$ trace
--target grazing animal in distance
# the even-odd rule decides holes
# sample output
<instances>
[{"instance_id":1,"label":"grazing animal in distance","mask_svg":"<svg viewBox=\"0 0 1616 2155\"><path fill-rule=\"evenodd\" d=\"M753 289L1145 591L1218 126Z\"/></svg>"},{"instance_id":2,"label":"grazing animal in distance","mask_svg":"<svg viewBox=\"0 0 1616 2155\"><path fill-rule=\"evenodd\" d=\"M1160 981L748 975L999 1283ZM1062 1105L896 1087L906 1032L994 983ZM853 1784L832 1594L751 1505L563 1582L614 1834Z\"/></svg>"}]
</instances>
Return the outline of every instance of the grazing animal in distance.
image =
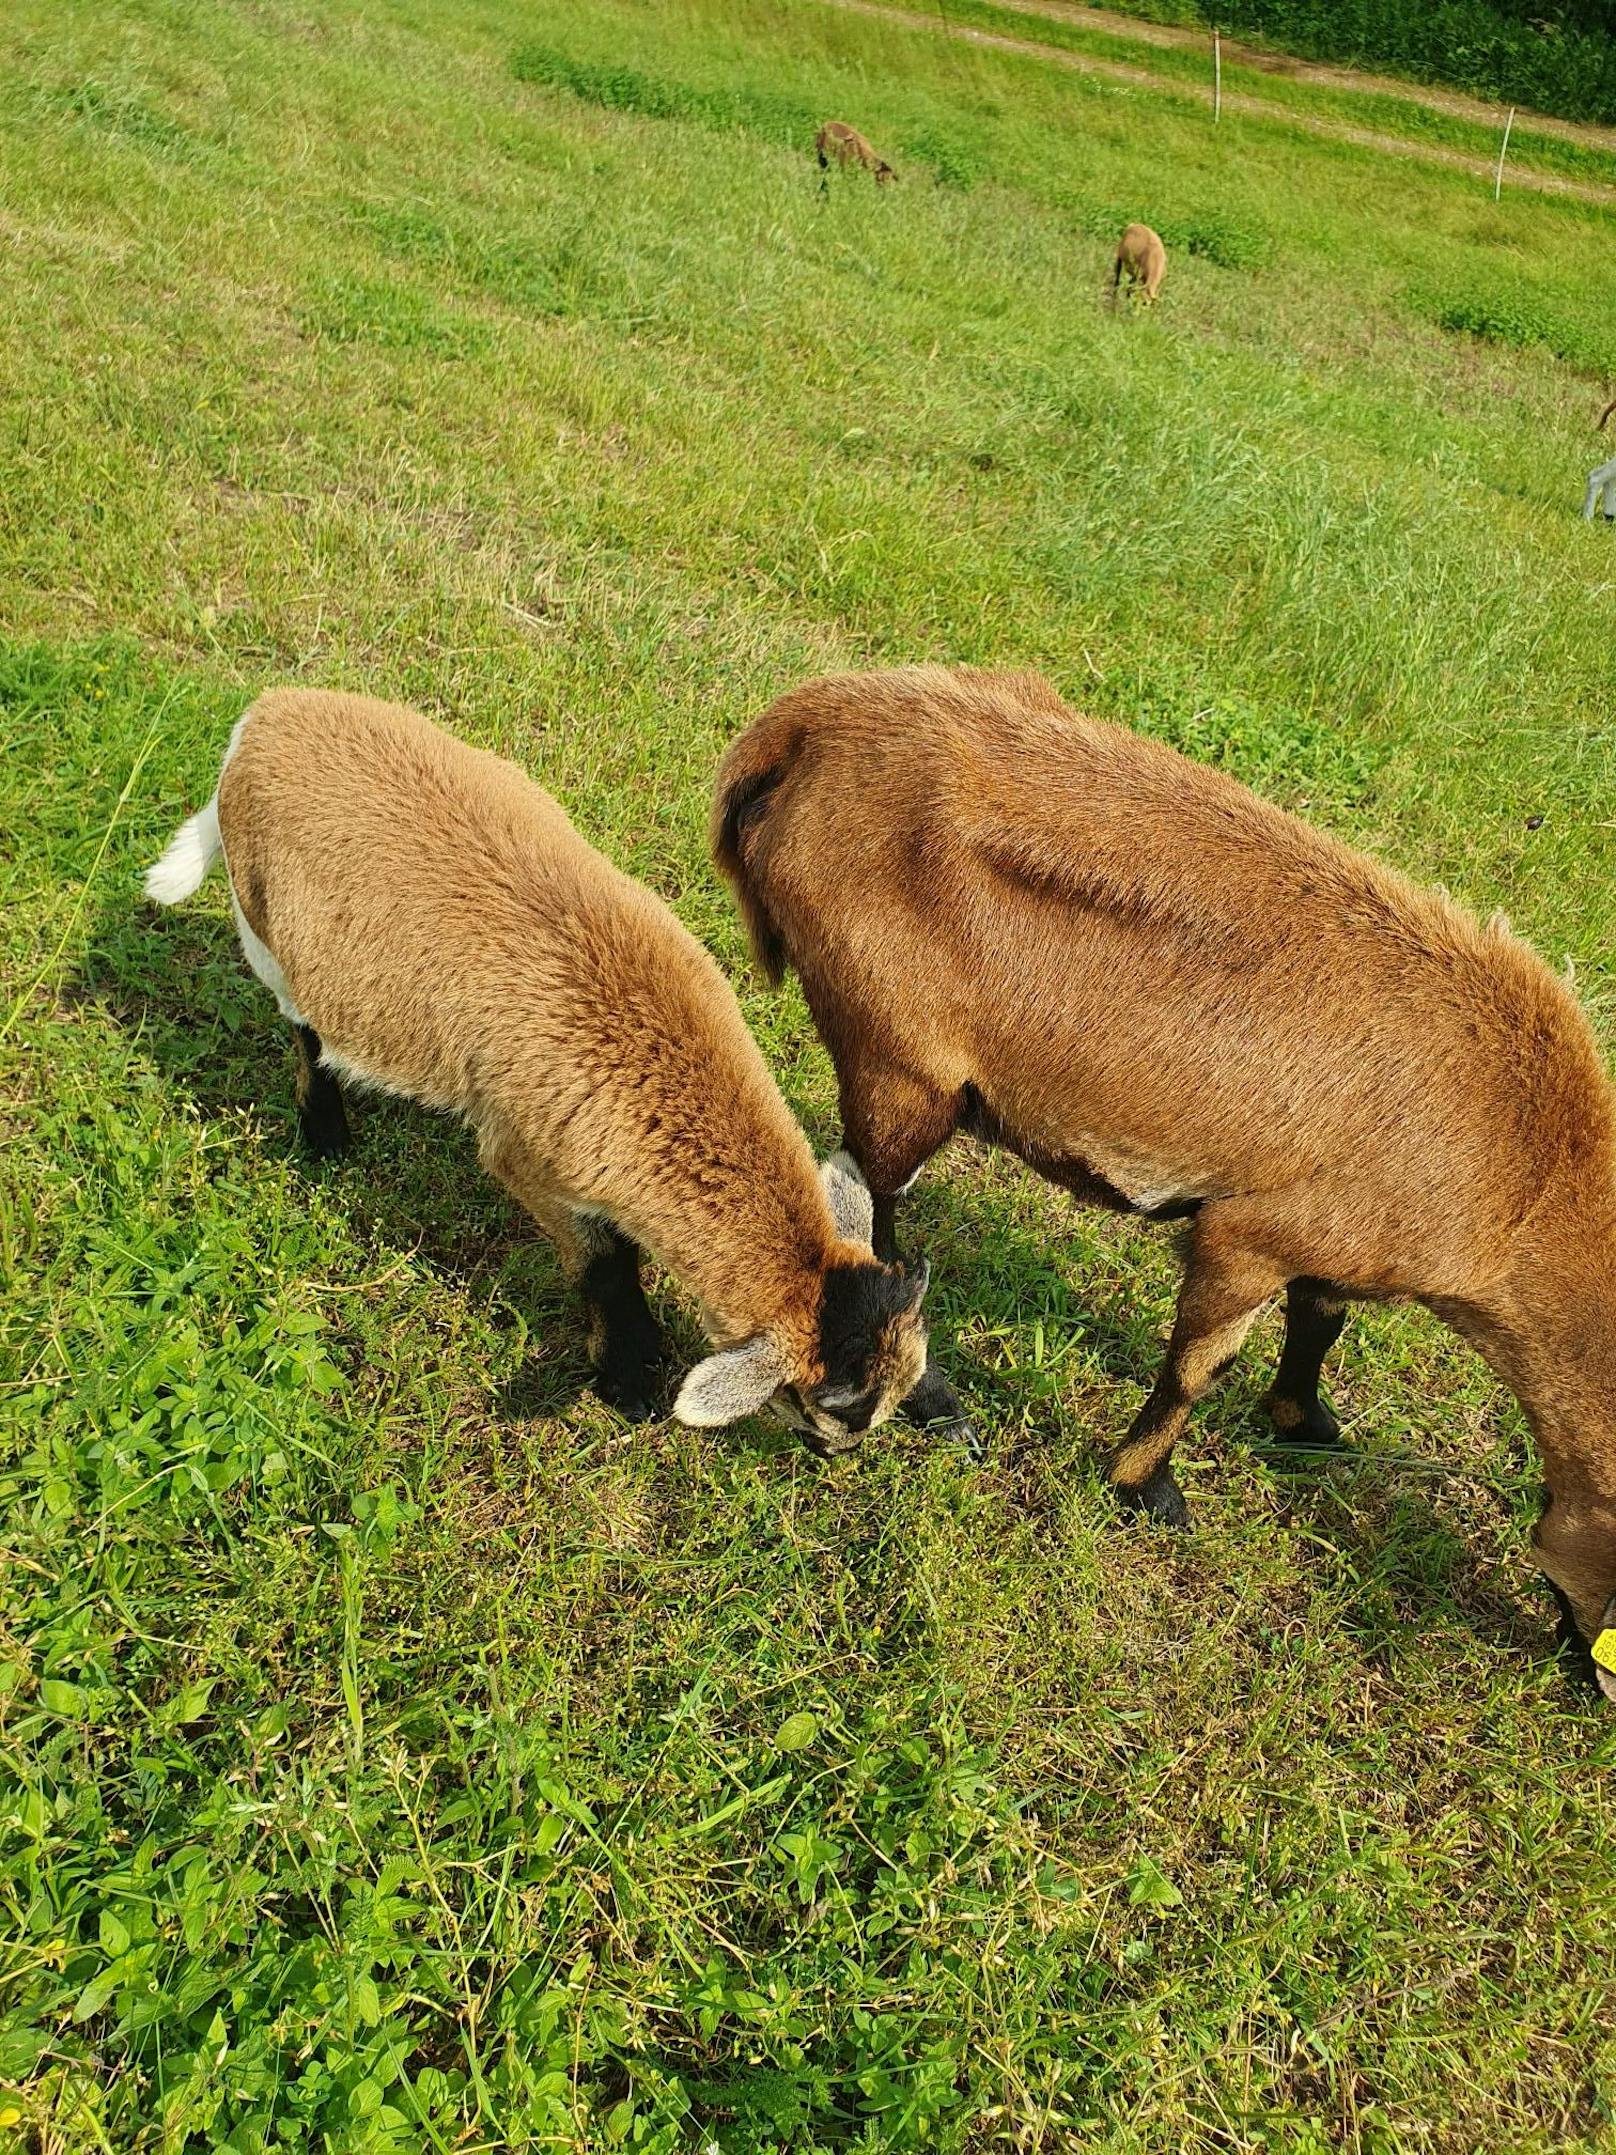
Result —
<instances>
[{"instance_id":1,"label":"grazing animal in distance","mask_svg":"<svg viewBox=\"0 0 1616 2155\"><path fill-rule=\"evenodd\" d=\"M1589 476L1583 512L1584 520L1593 520L1602 494L1604 519L1608 522L1616 522L1616 457L1595 469ZM1603 410L1597 423L1597 430L1603 430L1612 413L1616 411L1616 400L1612 400Z\"/></svg>"},{"instance_id":2,"label":"grazing animal in distance","mask_svg":"<svg viewBox=\"0 0 1616 2155\"><path fill-rule=\"evenodd\" d=\"M714 960L659 899L586 844L556 801L510 762L458 740L412 709L356 696L281 688L258 699L233 731L213 800L183 825L144 881L148 897L166 906L193 894L222 852L243 953L296 1032L301 1127L317 1155L343 1151L349 1139L339 1079L386 1089L460 1116L476 1131L482 1163L548 1233L588 1307L603 1397L633 1420L648 1416L661 1339L640 1282L645 1250L697 1293L715 1352L686 1375L674 1411L687 1424L719 1427L769 1405L824 1456L847 1449L891 1413L925 1367L924 1275L874 1259L870 1192L843 1160L817 1168Z\"/></svg>"},{"instance_id":3,"label":"grazing animal in distance","mask_svg":"<svg viewBox=\"0 0 1616 2155\"><path fill-rule=\"evenodd\" d=\"M1139 223L1130 223L1125 229L1117 246L1110 288L1110 305L1115 308L1119 288L1125 273L1129 280L1130 291L1139 290L1145 304L1154 304L1166 271L1166 251L1160 236L1151 228Z\"/></svg>"},{"instance_id":4,"label":"grazing animal in distance","mask_svg":"<svg viewBox=\"0 0 1616 2155\"><path fill-rule=\"evenodd\" d=\"M863 135L846 122L830 121L819 127L815 142L818 163L822 173L826 175L833 159L843 170L854 162L872 172L878 185L895 182L898 176L893 167L879 155ZM828 186L828 179L821 179L822 190Z\"/></svg>"},{"instance_id":5,"label":"grazing animal in distance","mask_svg":"<svg viewBox=\"0 0 1616 2155\"><path fill-rule=\"evenodd\" d=\"M895 1257L895 1199L955 1131L1002 1146L1079 1198L1188 1227L1184 1277L1164 1368L1108 1469L1123 1504L1172 1525L1187 1518L1170 1459L1195 1403L1234 1356L1262 1305L1284 1290L1288 1325L1268 1410L1285 1439L1329 1445L1339 1430L1319 1391L1321 1367L1354 1298L1418 1300L1474 1346L1522 1402L1541 1451L1549 1494L1534 1549L1583 1658L1603 1640L1605 1691L1616 1698L1616 1134L1616 1105L1587 1020L1568 987L1496 917L1484 927L1459 907L1155 741L1075 712L1038 675L923 668L814 680L781 698L730 745L717 778L712 844L768 977L795 969L838 1076L846 1145L873 1188L876 1253ZM930 1369L928 1412L960 1409Z\"/></svg>"}]
</instances>

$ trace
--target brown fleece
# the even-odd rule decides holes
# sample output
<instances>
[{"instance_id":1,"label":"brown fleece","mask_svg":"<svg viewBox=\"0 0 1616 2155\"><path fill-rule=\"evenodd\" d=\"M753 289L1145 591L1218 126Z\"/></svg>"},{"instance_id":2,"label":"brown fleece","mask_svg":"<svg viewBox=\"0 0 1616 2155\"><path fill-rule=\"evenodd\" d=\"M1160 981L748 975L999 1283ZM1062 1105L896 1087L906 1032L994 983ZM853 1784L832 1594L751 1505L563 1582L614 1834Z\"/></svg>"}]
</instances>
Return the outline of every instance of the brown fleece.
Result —
<instances>
[{"instance_id":1,"label":"brown fleece","mask_svg":"<svg viewBox=\"0 0 1616 2155\"><path fill-rule=\"evenodd\" d=\"M412 710L360 697L285 689L257 701L219 784L218 817L232 883L250 926L282 967L293 1000L338 1069L463 1116L477 1130L483 1162L555 1240L573 1276L588 1258L588 1212L602 1212L697 1293L721 1345L767 1330L787 1353L795 1383L817 1382L819 1306L827 1264L871 1262L868 1250L838 1239L807 1141L779 1094L717 964L657 897L614 867L579 836L555 800L510 763L455 739Z\"/></svg>"},{"instance_id":2,"label":"brown fleece","mask_svg":"<svg viewBox=\"0 0 1616 2155\"><path fill-rule=\"evenodd\" d=\"M1134 222L1125 228L1117 247L1111 284L1112 304L1125 272L1131 288L1141 287L1144 303L1154 303L1166 272L1166 251L1162 241L1153 228Z\"/></svg>"},{"instance_id":3,"label":"brown fleece","mask_svg":"<svg viewBox=\"0 0 1616 2155\"><path fill-rule=\"evenodd\" d=\"M820 166L825 168L832 158L844 168L856 162L873 173L878 183L895 180L898 175L862 134L848 124L840 121L830 121L821 126L817 133L815 145Z\"/></svg>"},{"instance_id":4,"label":"brown fleece","mask_svg":"<svg viewBox=\"0 0 1616 2155\"><path fill-rule=\"evenodd\" d=\"M1279 1287L1300 1280L1333 1325L1331 1295L1418 1298L1474 1344L1522 1400L1542 1449L1552 1501L1537 1535L1538 1559L1591 1639L1616 1585L1616 1132L1610 1088L1585 1017L1570 991L1497 917L1484 927L1462 909L1152 740L1076 714L1038 676L923 668L813 681L780 699L731 746L718 775L714 845L766 970L794 966L838 1071L848 1142L882 1203L959 1126L996 1139L1076 1192L1194 1216L1178 1318L1163 1378L1111 1468L1118 1486L1156 1504L1172 1448L1192 1405Z\"/></svg>"}]
</instances>

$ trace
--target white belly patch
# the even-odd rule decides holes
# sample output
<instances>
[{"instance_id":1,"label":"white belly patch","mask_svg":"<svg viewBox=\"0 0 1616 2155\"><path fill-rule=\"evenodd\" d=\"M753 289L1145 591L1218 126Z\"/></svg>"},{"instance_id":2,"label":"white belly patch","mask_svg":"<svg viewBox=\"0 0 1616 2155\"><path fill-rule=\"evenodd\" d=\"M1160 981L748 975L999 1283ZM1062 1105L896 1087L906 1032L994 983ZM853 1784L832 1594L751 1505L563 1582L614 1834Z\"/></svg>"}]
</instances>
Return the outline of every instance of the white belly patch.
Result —
<instances>
[{"instance_id":1,"label":"white belly patch","mask_svg":"<svg viewBox=\"0 0 1616 2155\"><path fill-rule=\"evenodd\" d=\"M230 888L231 906L244 954L251 969L275 997L283 1016L295 1026L306 1023L292 999L284 973L268 946L256 935L247 921L232 882Z\"/></svg>"}]
</instances>

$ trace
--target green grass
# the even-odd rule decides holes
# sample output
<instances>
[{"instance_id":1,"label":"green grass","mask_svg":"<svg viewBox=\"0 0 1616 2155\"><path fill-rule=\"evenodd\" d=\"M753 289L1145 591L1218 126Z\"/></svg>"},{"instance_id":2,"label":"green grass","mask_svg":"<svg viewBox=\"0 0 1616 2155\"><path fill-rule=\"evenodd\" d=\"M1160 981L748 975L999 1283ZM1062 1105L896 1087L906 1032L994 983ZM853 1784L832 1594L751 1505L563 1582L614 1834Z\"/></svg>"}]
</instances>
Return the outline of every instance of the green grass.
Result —
<instances>
[{"instance_id":1,"label":"green grass","mask_svg":"<svg viewBox=\"0 0 1616 2155\"><path fill-rule=\"evenodd\" d=\"M1498 156L1501 129L1392 92L1339 88L1234 61L1224 54L1221 67L1224 92L1260 98L1278 120L1290 114L1378 132L1410 143L1452 149L1489 162ZM1145 68L1168 90L1209 102L1212 92L1210 43L1161 47L1077 20L996 4L996 0L884 0L935 24L969 27L1069 51L1080 56ZM1616 158L1603 146L1516 124L1510 132L1507 171L1525 169L1616 187ZM1223 123L1245 127L1268 124L1266 119L1230 113ZM1127 12L1155 15L1156 11L1130 7Z\"/></svg>"},{"instance_id":2,"label":"green grass","mask_svg":"<svg viewBox=\"0 0 1616 2155\"><path fill-rule=\"evenodd\" d=\"M815 1141L834 1138L833 1085L797 995L762 995L704 853L705 796L719 748L770 696L811 669L927 657L1040 664L1077 700L1169 738L1530 933L1612 1036L1615 552L1577 518L1598 387L1546 348L1442 329L1443 307L1548 305L1607 364L1609 218L1263 126L1219 131L1186 106L806 5L392 3L18 0L1 103L1 804L0 2117L39 2150L459 2149L1548 2151L1613 2145L1616 1734L1564 1684L1525 1549L1538 1477L1518 1415L1455 1342L1407 1312L1366 1312L1337 1355L1332 1389L1362 1459L1298 1471L1264 1449L1258 1415L1272 1319L1203 1414L1183 1469L1198 1527L1174 1543L1120 1524L1096 1465L1148 1384L1174 1287L1164 1239L1072 1208L1005 1160L960 1147L912 1200L945 1353L992 1441L980 1470L893 1426L832 1474L771 1429L626 1431L586 1390L582 1335L551 1258L441 1121L372 1101L350 1163L315 1176L295 1156L285 1032L238 958L221 888L161 918L138 905L136 873L210 786L227 726L262 685L292 678L406 696L523 762L718 950ZM747 121L783 107L849 118L919 162L896 189L819 182L809 148ZM1110 221L1127 213L1181 235L1157 310L1103 311ZM572 87L517 71L535 46L567 60ZM661 1288L679 1352L698 1351L693 1312ZM1255 235L1255 251L1194 252L1193 231Z\"/></svg>"},{"instance_id":3,"label":"green grass","mask_svg":"<svg viewBox=\"0 0 1616 2155\"><path fill-rule=\"evenodd\" d=\"M1553 0L1545 9L1534 0L1441 0L1435 5L1411 8L1399 0L1194 0L1120 0L1125 12L1186 27L1221 25L1281 50L1356 68L1376 69L1578 121L1616 120L1616 81L1611 68L1608 7L1600 0Z\"/></svg>"}]
</instances>

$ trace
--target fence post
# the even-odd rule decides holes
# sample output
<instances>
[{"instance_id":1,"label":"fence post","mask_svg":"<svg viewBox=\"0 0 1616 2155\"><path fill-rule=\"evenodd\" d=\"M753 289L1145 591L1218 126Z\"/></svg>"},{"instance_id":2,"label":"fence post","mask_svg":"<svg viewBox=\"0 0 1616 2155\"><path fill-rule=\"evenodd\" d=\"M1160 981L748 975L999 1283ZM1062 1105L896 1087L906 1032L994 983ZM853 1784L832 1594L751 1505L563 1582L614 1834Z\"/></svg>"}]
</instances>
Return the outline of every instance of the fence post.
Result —
<instances>
[{"instance_id":1,"label":"fence post","mask_svg":"<svg viewBox=\"0 0 1616 2155\"><path fill-rule=\"evenodd\" d=\"M1516 108L1511 107L1506 123L1500 148L1495 176L1495 186L1494 195L1495 203L1500 200L1502 177L1509 139Z\"/></svg>"},{"instance_id":2,"label":"fence post","mask_svg":"<svg viewBox=\"0 0 1616 2155\"><path fill-rule=\"evenodd\" d=\"M1221 116L1221 58L1220 37L1218 29L1214 25L1213 32L1214 85L1214 124L1218 123Z\"/></svg>"}]
</instances>

